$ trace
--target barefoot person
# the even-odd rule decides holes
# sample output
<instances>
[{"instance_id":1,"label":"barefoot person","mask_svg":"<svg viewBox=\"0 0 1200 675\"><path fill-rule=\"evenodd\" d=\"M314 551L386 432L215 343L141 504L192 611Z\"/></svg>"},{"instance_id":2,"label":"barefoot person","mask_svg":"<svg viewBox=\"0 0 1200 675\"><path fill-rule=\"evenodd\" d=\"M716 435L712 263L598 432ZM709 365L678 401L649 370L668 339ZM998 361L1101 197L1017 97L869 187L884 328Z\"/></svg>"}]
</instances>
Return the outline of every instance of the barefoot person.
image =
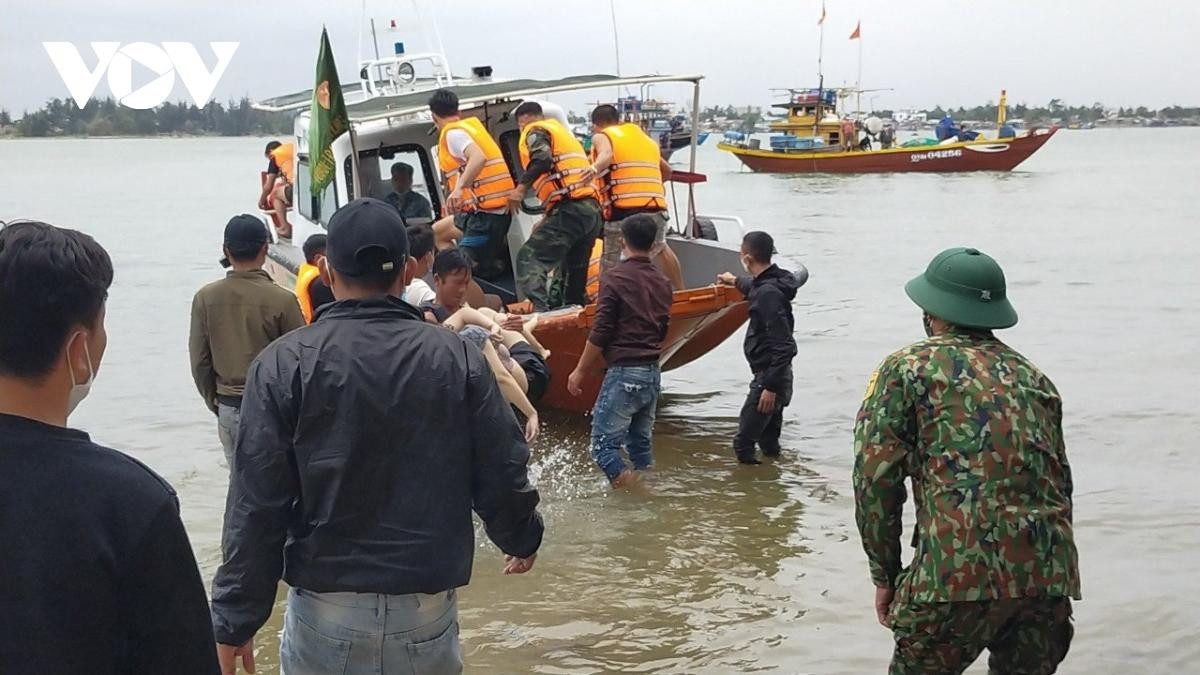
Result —
<instances>
[{"instance_id":1,"label":"barefoot person","mask_svg":"<svg viewBox=\"0 0 1200 675\"><path fill-rule=\"evenodd\" d=\"M599 363L602 356L608 367L592 414L591 451L593 458L614 488L627 486L634 480L632 472L619 453L623 445L635 470L646 470L653 464L652 434L658 396L661 389L659 360L662 343L666 336L673 294L669 280L649 261L658 226L653 215L638 214L622 221L623 242L626 258L609 273L607 282L601 285L593 327L577 366L568 379L568 391L575 396L582 395L582 381Z\"/></svg>"},{"instance_id":2,"label":"barefoot person","mask_svg":"<svg viewBox=\"0 0 1200 675\"><path fill-rule=\"evenodd\" d=\"M505 555L505 573L518 574L531 570L544 533L537 492L527 481L528 447L481 353L452 332L426 324L417 310L400 298L412 275L403 220L394 207L379 200L362 197L334 212L328 227L326 272L337 301L322 312L320 319L275 341L251 365L242 412L245 433L238 441L222 540L224 560L213 581L212 612L222 667L231 674L238 659L253 668L253 637L271 615L281 575L289 588L281 645L283 673L326 673L334 670L352 675L382 672L458 673L463 667L458 638L457 589L469 583L475 550L472 510L481 518L486 534Z\"/></svg>"},{"instance_id":3,"label":"barefoot person","mask_svg":"<svg viewBox=\"0 0 1200 675\"><path fill-rule=\"evenodd\" d=\"M271 141L266 145L265 156L269 162L264 178L259 200L259 209L271 213L276 225L276 233L282 239L292 239L292 226L287 218L287 210L291 207L293 199L293 160L294 146L289 143L285 144L278 141Z\"/></svg>"}]
</instances>

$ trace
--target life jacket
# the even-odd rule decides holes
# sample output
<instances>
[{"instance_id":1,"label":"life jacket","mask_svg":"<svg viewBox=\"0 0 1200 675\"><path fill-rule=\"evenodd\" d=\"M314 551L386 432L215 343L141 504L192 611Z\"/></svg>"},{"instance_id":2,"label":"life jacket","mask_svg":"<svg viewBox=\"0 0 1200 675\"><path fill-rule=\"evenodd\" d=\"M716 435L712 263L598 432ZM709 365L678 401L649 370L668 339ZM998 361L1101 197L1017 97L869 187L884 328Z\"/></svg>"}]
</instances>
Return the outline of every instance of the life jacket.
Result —
<instances>
[{"instance_id":1,"label":"life jacket","mask_svg":"<svg viewBox=\"0 0 1200 675\"><path fill-rule=\"evenodd\" d=\"M600 132L607 136L612 146L612 162L608 169L597 177L597 185L606 220L610 219L614 208L662 211L667 208L660 164L660 150L658 144L633 123L625 123L608 127ZM596 159L597 149L592 146L592 160Z\"/></svg>"},{"instance_id":2,"label":"life jacket","mask_svg":"<svg viewBox=\"0 0 1200 675\"><path fill-rule=\"evenodd\" d=\"M306 323L311 323L313 318L314 309L310 289L312 282L320 276L319 268L306 262L301 265L297 278L295 293L298 299L302 313Z\"/></svg>"},{"instance_id":3,"label":"life jacket","mask_svg":"<svg viewBox=\"0 0 1200 675\"><path fill-rule=\"evenodd\" d=\"M550 171L535 180L533 187L542 206L548 210L562 199L596 198L596 188L592 182L583 179L582 175L589 165L589 160L579 140L556 119L544 119L529 124L522 130L519 141L519 151L522 168L527 168L530 162L530 156L527 144L527 136L531 131L542 130L550 135L552 163Z\"/></svg>"},{"instance_id":4,"label":"life jacket","mask_svg":"<svg viewBox=\"0 0 1200 675\"><path fill-rule=\"evenodd\" d=\"M294 152L294 145L290 143L284 143L272 150L270 154L276 165L278 167L289 184L294 184L294 166L293 162Z\"/></svg>"},{"instance_id":5,"label":"life jacket","mask_svg":"<svg viewBox=\"0 0 1200 675\"><path fill-rule=\"evenodd\" d=\"M470 186L464 186L462 192L465 211L504 209L507 205L509 193L515 188L515 183L498 145L476 117L468 117L446 124L440 131L438 156L439 168L444 179L447 194L455 189L466 164L454 158L450 153L447 142L448 132L458 128L469 134L473 142L484 154L485 162L479 174Z\"/></svg>"}]
</instances>

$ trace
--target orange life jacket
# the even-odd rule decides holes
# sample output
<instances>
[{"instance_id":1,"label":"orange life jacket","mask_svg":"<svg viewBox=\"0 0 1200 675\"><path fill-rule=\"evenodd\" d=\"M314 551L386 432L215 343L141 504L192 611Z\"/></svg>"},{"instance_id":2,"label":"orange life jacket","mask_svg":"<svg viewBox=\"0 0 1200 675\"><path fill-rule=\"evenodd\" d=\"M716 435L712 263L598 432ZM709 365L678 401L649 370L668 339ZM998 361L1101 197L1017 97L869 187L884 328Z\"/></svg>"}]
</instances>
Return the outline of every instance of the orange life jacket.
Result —
<instances>
[{"instance_id":1,"label":"orange life jacket","mask_svg":"<svg viewBox=\"0 0 1200 675\"><path fill-rule=\"evenodd\" d=\"M474 143L485 155L485 164L470 186L464 186L462 192L464 203L463 209L467 211L504 209L507 205L509 193L515 188L515 183L498 145L476 117L468 117L445 125L440 131L438 156L439 168L446 183L447 194L455 189L466 164L454 158L450 153L447 142L448 132L454 129L460 129L468 133Z\"/></svg>"},{"instance_id":2,"label":"orange life jacket","mask_svg":"<svg viewBox=\"0 0 1200 675\"><path fill-rule=\"evenodd\" d=\"M293 162L294 154L294 145L290 143L284 143L272 150L270 154L275 163L278 167L289 184L294 184L294 166Z\"/></svg>"},{"instance_id":3,"label":"orange life jacket","mask_svg":"<svg viewBox=\"0 0 1200 675\"><path fill-rule=\"evenodd\" d=\"M306 262L301 265L297 278L295 292L299 302L302 313L306 323L311 323L313 318L313 304L310 289L312 282L320 276L318 267Z\"/></svg>"},{"instance_id":4,"label":"orange life jacket","mask_svg":"<svg viewBox=\"0 0 1200 675\"><path fill-rule=\"evenodd\" d=\"M625 123L608 127L600 132L608 138L612 147L612 162L606 171L596 177L606 221L610 219L614 208L661 211L667 208L660 164L660 148L637 124ZM596 159L597 149L593 144L592 159Z\"/></svg>"},{"instance_id":5,"label":"orange life jacket","mask_svg":"<svg viewBox=\"0 0 1200 675\"><path fill-rule=\"evenodd\" d=\"M522 168L527 168L531 160L527 144L528 133L535 130L542 130L549 134L551 143L552 165L550 171L535 180L533 187L541 204L547 210L564 198L571 199L596 198L596 189L592 182L583 179L582 175L590 164L581 142L558 121L553 119L544 119L529 124L522 130L519 141L519 151Z\"/></svg>"}]
</instances>

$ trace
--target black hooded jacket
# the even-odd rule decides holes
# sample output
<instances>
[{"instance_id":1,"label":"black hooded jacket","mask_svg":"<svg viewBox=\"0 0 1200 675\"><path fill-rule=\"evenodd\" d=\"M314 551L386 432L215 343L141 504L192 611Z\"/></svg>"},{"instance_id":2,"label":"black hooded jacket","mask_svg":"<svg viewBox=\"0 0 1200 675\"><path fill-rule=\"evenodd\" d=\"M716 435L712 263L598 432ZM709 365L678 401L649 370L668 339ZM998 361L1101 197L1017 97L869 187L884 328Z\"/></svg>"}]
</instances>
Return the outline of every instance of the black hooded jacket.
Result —
<instances>
[{"instance_id":1,"label":"black hooded jacket","mask_svg":"<svg viewBox=\"0 0 1200 675\"><path fill-rule=\"evenodd\" d=\"M756 277L745 275L737 277L736 287L749 301L749 323L744 344L744 352L752 371L761 377L761 383L764 389L778 393L783 385L797 351L797 347L793 336L794 320L791 304L801 284L793 273L773 264Z\"/></svg>"},{"instance_id":2,"label":"black hooded jacket","mask_svg":"<svg viewBox=\"0 0 1200 675\"><path fill-rule=\"evenodd\" d=\"M224 561L213 580L212 611L217 642L240 646L262 626L271 612L281 576L291 586L315 592L357 592L391 594L436 593L468 584L475 549L472 510L482 519L487 536L505 553L526 558L538 550L543 532L536 491L527 480L528 449L521 429L480 351L453 332L425 323L416 309L394 297L339 301L321 308L315 321L276 340L255 359L248 373L222 538Z\"/></svg>"}]
</instances>

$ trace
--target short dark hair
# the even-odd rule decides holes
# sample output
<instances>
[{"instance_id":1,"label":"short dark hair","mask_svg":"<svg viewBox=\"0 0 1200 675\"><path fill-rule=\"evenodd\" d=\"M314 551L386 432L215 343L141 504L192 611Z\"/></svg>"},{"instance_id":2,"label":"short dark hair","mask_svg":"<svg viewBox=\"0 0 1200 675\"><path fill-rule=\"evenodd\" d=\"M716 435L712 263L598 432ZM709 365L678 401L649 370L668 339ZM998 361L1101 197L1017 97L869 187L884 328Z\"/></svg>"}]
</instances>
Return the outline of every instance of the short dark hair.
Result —
<instances>
[{"instance_id":1,"label":"short dark hair","mask_svg":"<svg viewBox=\"0 0 1200 675\"><path fill-rule=\"evenodd\" d=\"M422 224L414 224L408 226L406 231L409 244L409 255L418 260L428 254L434 247L434 233L430 226Z\"/></svg>"},{"instance_id":2,"label":"short dark hair","mask_svg":"<svg viewBox=\"0 0 1200 675\"><path fill-rule=\"evenodd\" d=\"M471 271L472 266L468 257L459 248L452 248L441 251L436 255L433 266L433 273L437 276L443 278L462 270Z\"/></svg>"},{"instance_id":3,"label":"short dark hair","mask_svg":"<svg viewBox=\"0 0 1200 675\"><path fill-rule=\"evenodd\" d=\"M266 144L265 150L265 154L269 154L274 150L282 145L278 140L272 140Z\"/></svg>"},{"instance_id":4,"label":"short dark hair","mask_svg":"<svg viewBox=\"0 0 1200 675\"><path fill-rule=\"evenodd\" d=\"M410 164L403 162L396 162L391 165L390 172L393 178L401 173L405 173L411 177L414 173L414 168Z\"/></svg>"},{"instance_id":5,"label":"short dark hair","mask_svg":"<svg viewBox=\"0 0 1200 675\"><path fill-rule=\"evenodd\" d=\"M623 219L621 226L621 233L627 246L634 251L643 252L648 252L653 248L658 228L656 217L648 214L636 214Z\"/></svg>"},{"instance_id":6,"label":"short dark hair","mask_svg":"<svg viewBox=\"0 0 1200 675\"><path fill-rule=\"evenodd\" d=\"M33 221L17 221L0 228L0 318L0 374L29 379L41 378L52 371L72 328L78 324L95 325L113 279L113 267L108 253L91 237L80 232Z\"/></svg>"},{"instance_id":7,"label":"short dark hair","mask_svg":"<svg viewBox=\"0 0 1200 675\"><path fill-rule=\"evenodd\" d=\"M263 244L242 242L224 244L224 247L227 252L229 259L240 262L250 262L255 260L259 255L267 244Z\"/></svg>"},{"instance_id":8,"label":"short dark hair","mask_svg":"<svg viewBox=\"0 0 1200 675\"><path fill-rule=\"evenodd\" d=\"M598 125L603 124L607 125L618 124L620 121L620 116L615 106L608 104L601 104L594 109L591 114L591 122Z\"/></svg>"},{"instance_id":9,"label":"short dark hair","mask_svg":"<svg viewBox=\"0 0 1200 675\"><path fill-rule=\"evenodd\" d=\"M763 264L769 264L775 251L773 239L769 234L761 231L753 231L748 233L744 236L742 244L746 251L754 261Z\"/></svg>"},{"instance_id":10,"label":"short dark hair","mask_svg":"<svg viewBox=\"0 0 1200 675\"><path fill-rule=\"evenodd\" d=\"M458 114L459 110L459 99L453 91L443 88L435 91L429 99L428 104L431 112L440 117L446 117Z\"/></svg>"},{"instance_id":11,"label":"short dark hair","mask_svg":"<svg viewBox=\"0 0 1200 675\"><path fill-rule=\"evenodd\" d=\"M322 233L312 235L306 239L302 246L302 251L307 263L311 264L315 264L314 259L317 254L324 254L327 246L327 235Z\"/></svg>"},{"instance_id":12,"label":"short dark hair","mask_svg":"<svg viewBox=\"0 0 1200 675\"><path fill-rule=\"evenodd\" d=\"M514 111L513 116L517 118L528 115L532 115L543 116L543 110L541 105L535 101L525 101L518 106Z\"/></svg>"}]
</instances>

